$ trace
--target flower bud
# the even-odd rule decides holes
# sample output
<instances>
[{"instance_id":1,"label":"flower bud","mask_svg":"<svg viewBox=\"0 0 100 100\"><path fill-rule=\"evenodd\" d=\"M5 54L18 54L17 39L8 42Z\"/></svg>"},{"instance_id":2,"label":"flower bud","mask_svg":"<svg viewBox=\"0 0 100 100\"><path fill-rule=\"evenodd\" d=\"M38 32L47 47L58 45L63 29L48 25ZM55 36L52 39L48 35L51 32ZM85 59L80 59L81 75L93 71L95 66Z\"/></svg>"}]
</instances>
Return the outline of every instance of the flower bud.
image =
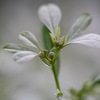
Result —
<instances>
[{"instance_id":1,"label":"flower bud","mask_svg":"<svg viewBox=\"0 0 100 100\"><path fill-rule=\"evenodd\" d=\"M59 45L59 41L55 41L54 43L55 47L59 47L60 43Z\"/></svg>"},{"instance_id":2,"label":"flower bud","mask_svg":"<svg viewBox=\"0 0 100 100\"><path fill-rule=\"evenodd\" d=\"M48 57L51 59L53 59L55 55L55 53L53 52L49 52Z\"/></svg>"},{"instance_id":3,"label":"flower bud","mask_svg":"<svg viewBox=\"0 0 100 100\"><path fill-rule=\"evenodd\" d=\"M45 50L40 52L40 57L43 57L41 58L46 57L47 53L47 51Z\"/></svg>"}]
</instances>

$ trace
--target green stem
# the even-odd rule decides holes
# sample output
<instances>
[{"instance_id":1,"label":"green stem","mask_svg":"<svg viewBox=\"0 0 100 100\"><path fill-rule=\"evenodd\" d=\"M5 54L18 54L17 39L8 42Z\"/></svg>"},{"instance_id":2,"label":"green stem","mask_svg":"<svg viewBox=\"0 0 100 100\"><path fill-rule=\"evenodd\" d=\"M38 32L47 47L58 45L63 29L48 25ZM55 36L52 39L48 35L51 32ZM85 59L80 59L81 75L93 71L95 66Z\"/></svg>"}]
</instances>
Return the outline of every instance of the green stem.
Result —
<instances>
[{"instance_id":1,"label":"green stem","mask_svg":"<svg viewBox=\"0 0 100 100\"><path fill-rule=\"evenodd\" d=\"M57 91L57 96L58 98L63 96L63 92L62 94L59 82L56 71L55 64L56 63L52 63L52 70L54 77L56 85Z\"/></svg>"}]
</instances>

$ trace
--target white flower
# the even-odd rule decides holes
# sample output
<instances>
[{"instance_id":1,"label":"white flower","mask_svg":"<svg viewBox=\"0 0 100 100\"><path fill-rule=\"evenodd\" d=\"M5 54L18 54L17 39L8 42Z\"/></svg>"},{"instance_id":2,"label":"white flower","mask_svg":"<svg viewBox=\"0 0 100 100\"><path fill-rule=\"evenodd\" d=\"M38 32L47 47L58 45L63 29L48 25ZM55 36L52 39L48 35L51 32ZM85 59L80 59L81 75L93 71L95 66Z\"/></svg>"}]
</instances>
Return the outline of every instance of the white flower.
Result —
<instances>
[{"instance_id":1,"label":"white flower","mask_svg":"<svg viewBox=\"0 0 100 100\"><path fill-rule=\"evenodd\" d=\"M19 63L20 63L32 60L34 58L39 55L34 52L30 51L20 51L16 53L15 53L13 57L16 62Z\"/></svg>"},{"instance_id":2,"label":"white flower","mask_svg":"<svg viewBox=\"0 0 100 100\"><path fill-rule=\"evenodd\" d=\"M76 38L69 41L68 44L75 43L84 45L92 47L100 48L100 35L95 34L93 33L89 33L91 34L87 34Z\"/></svg>"},{"instance_id":3,"label":"white flower","mask_svg":"<svg viewBox=\"0 0 100 100\"><path fill-rule=\"evenodd\" d=\"M7 44L4 48L4 50L8 51L12 53L15 53L13 57L15 61L19 63L26 62L31 60L40 54L38 52L38 54L35 52L34 51L35 48L39 50L41 49L35 36L30 32L24 32L19 35L19 39L25 44L23 45L13 44L11 43Z\"/></svg>"},{"instance_id":4,"label":"white flower","mask_svg":"<svg viewBox=\"0 0 100 100\"><path fill-rule=\"evenodd\" d=\"M60 28L58 27L61 19L61 12L58 6L54 4L47 4L49 5L44 5L39 8L38 12L41 22L49 29L52 34L50 34L52 40L55 47L59 49L59 48L61 49L65 46L69 45L70 44L80 44L92 47L100 48L100 35L99 35L92 33L84 35L82 34L84 30L88 27L91 22L92 18L89 13L85 13L80 16L79 17L73 25L69 31L67 35L67 36L64 36L60 37ZM19 35L19 39L24 43L24 46L15 44L11 44L11 43L5 46L4 49L12 53L15 53L14 56L13 55L15 61L19 63L21 62L25 62L30 60L38 56L42 59L42 61L48 65L49 65L49 61L44 57L48 55L48 51L41 49L35 36L30 32L24 32ZM34 48L38 50L40 52L38 53L34 52ZM41 51L41 55L39 54ZM66 37L66 39L64 38Z\"/></svg>"},{"instance_id":5,"label":"white flower","mask_svg":"<svg viewBox=\"0 0 100 100\"><path fill-rule=\"evenodd\" d=\"M76 43L92 47L100 48L100 35L99 35L92 33L84 35L83 36L83 31L89 26L92 20L92 18L90 14L88 13L83 13L83 14L79 16L79 17L73 25L69 31L66 37L67 37L66 42L65 46L66 45L74 43ZM61 19L61 11L59 7L57 5L53 4L47 4L49 5L44 5L40 7L38 11L39 17L42 23L49 29L52 34L50 34L52 40L54 39L54 35L56 35L55 32L58 27L59 24Z\"/></svg>"},{"instance_id":6,"label":"white flower","mask_svg":"<svg viewBox=\"0 0 100 100\"><path fill-rule=\"evenodd\" d=\"M75 44L73 43L78 44L80 44L92 47L100 48L100 35L98 35L93 33L85 34L84 36L83 32L89 25L90 24L92 19L91 15L87 13L84 13L80 16L79 17L73 25L68 33L66 37L67 38L66 41L66 45L71 44Z\"/></svg>"},{"instance_id":7,"label":"white flower","mask_svg":"<svg viewBox=\"0 0 100 100\"><path fill-rule=\"evenodd\" d=\"M51 4L41 6L38 11L39 17L41 21L50 31L53 35L54 35L56 28L58 28L61 18L61 14L62 16L60 8L56 5L54 4L49 3Z\"/></svg>"}]
</instances>

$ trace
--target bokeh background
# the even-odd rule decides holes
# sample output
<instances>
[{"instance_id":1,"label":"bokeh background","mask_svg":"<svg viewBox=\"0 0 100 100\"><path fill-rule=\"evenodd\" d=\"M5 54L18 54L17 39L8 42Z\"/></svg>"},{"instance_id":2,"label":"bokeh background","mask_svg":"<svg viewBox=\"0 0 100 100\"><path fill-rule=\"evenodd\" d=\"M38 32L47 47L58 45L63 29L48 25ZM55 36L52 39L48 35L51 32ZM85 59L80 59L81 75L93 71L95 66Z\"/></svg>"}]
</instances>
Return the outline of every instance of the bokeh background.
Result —
<instances>
[{"instance_id":1,"label":"bokeh background","mask_svg":"<svg viewBox=\"0 0 100 100\"><path fill-rule=\"evenodd\" d=\"M12 60L12 55L2 50L2 48L5 44L10 43L21 43L18 38L18 35L23 31L30 31L34 33L38 39L41 45L43 46L42 38L41 37L41 33L42 25L39 19L37 12L40 5L50 3L54 3L58 5L61 9L62 13L62 19L60 24L62 33L64 35L66 35L71 26L74 22L76 19L81 13L88 12L93 16L93 20L91 24L88 29L83 34L92 33L100 34L100 0L0 0L0 100L55 100L56 98L54 94L56 91L55 85L52 73L50 69L45 66L39 58L37 58L32 61L28 63L22 64L18 64ZM79 45L72 45L67 47L63 50L62 51L60 55L61 61L61 65L59 78L62 90L63 90L65 95L69 94L68 93L67 91L70 86L77 88L77 89L81 87L83 82L92 77L95 73L99 73L100 71L100 51L99 49L91 48Z\"/></svg>"}]
</instances>

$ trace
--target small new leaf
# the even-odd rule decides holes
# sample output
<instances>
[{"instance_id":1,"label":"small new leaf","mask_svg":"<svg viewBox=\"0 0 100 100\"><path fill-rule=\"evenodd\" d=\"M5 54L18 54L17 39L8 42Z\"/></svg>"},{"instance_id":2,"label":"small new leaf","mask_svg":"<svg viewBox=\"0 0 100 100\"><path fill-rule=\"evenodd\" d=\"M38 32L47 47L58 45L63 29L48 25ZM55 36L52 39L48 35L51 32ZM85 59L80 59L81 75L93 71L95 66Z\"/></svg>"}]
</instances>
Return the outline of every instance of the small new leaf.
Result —
<instances>
[{"instance_id":1,"label":"small new leaf","mask_svg":"<svg viewBox=\"0 0 100 100\"><path fill-rule=\"evenodd\" d=\"M60 27L58 27L55 32L55 38L59 39L61 31L60 32Z\"/></svg>"},{"instance_id":2,"label":"small new leaf","mask_svg":"<svg viewBox=\"0 0 100 100\"><path fill-rule=\"evenodd\" d=\"M50 37L52 41L53 44L54 40L55 39L53 34L51 33L49 33Z\"/></svg>"}]
</instances>

